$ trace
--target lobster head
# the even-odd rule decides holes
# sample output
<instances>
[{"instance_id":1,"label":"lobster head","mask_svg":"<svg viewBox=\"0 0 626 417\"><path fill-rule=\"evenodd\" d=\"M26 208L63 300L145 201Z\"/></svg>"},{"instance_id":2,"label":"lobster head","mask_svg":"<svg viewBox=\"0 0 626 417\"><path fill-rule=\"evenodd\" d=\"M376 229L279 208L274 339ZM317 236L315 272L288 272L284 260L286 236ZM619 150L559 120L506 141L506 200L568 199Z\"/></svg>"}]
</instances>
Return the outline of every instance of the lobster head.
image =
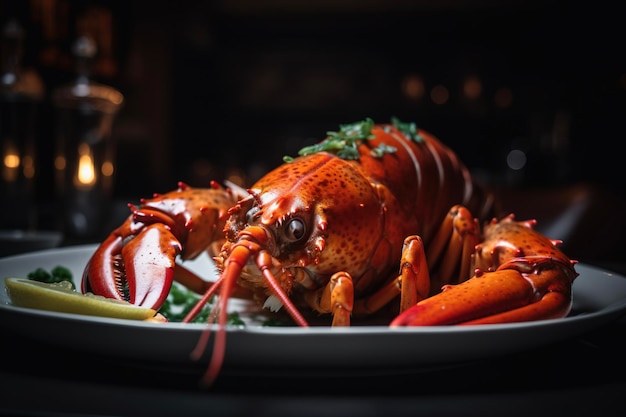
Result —
<instances>
[{"instance_id":1,"label":"lobster head","mask_svg":"<svg viewBox=\"0 0 626 417\"><path fill-rule=\"evenodd\" d=\"M296 159L292 162L280 166L262 178L248 190L249 194L230 209L224 230L227 240L216 260L219 270L227 271L231 264L234 272L222 275L238 276L240 284L251 289L264 292L264 296L275 295L278 290L288 294L296 284L305 288L316 288L325 284L333 273L342 270L348 272L354 277L359 277L370 267L373 253L379 242L371 236L381 236L384 219L383 212L376 189L360 172L359 164L324 153L319 153ZM277 287L268 283L268 274L277 283ZM371 219L376 219L376 223L371 224Z\"/></svg>"}]
</instances>

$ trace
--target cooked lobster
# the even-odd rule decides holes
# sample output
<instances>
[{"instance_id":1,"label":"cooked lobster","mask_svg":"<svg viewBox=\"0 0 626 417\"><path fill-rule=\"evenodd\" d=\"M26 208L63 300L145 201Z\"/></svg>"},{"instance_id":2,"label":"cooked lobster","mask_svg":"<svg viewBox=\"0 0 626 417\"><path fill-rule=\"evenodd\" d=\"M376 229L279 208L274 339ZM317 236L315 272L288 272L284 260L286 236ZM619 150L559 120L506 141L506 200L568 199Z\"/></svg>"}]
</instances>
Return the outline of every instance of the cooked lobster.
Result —
<instances>
[{"instance_id":1,"label":"cooked lobster","mask_svg":"<svg viewBox=\"0 0 626 417\"><path fill-rule=\"evenodd\" d=\"M431 134L397 119L378 125L370 119L342 126L319 143L302 149L297 158L289 158L246 190L214 184L210 189L193 188L181 183L178 189L131 206L131 216L96 249L83 274L82 290L158 309L165 299L175 278L205 295L187 321L216 293L219 299L213 319L220 325L210 375L214 377L222 360L227 303L233 292L242 288L273 309L283 307L298 325L306 327L314 315L329 315L333 326L348 326L353 318L378 314L392 306L395 312L388 322L392 326L472 324L534 320L563 317L569 313L572 301L572 283L577 275L572 261L556 247L561 242L549 239L533 229L534 221L516 221L511 214L498 221L493 216L493 198L474 183L467 169L454 153ZM177 264L177 259L192 259L207 249L214 258L221 276L214 284L196 279Z\"/></svg>"}]
</instances>

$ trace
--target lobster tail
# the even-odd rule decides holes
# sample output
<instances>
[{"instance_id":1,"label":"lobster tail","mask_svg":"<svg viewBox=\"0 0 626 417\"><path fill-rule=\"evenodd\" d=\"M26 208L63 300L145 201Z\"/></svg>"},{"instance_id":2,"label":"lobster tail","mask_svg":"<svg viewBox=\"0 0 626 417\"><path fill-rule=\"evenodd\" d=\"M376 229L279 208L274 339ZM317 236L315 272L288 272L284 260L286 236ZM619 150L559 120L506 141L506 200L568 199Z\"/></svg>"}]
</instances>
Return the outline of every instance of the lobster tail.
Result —
<instances>
[{"instance_id":1,"label":"lobster tail","mask_svg":"<svg viewBox=\"0 0 626 417\"><path fill-rule=\"evenodd\" d=\"M487 219L493 216L493 198L482 186L475 182L466 166L461 162L453 151L428 132L414 127L410 129L404 124L396 122L395 124L375 125L372 131L373 138L360 148L360 161L361 165L371 180L384 186L388 193L387 200L397 199L402 215L404 237L412 233L418 233L428 244L450 208L456 205L464 206L480 219ZM382 146L390 147L395 150L381 156L373 155L371 151ZM395 224L387 229L393 231L392 227L403 227ZM413 224L408 220L415 219Z\"/></svg>"}]
</instances>

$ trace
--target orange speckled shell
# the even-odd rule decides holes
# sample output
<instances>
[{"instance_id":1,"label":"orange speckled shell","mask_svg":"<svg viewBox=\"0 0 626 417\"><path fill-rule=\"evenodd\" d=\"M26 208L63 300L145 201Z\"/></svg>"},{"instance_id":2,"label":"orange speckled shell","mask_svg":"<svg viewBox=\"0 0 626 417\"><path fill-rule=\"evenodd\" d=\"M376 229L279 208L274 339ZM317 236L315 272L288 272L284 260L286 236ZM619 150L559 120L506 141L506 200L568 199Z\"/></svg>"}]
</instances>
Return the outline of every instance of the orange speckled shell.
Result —
<instances>
[{"instance_id":1,"label":"orange speckled shell","mask_svg":"<svg viewBox=\"0 0 626 417\"><path fill-rule=\"evenodd\" d=\"M546 257L559 260L565 265L572 263L567 256L556 246L554 241L533 229L534 221L514 221L513 216L509 216L498 222L493 222L485 226L484 241L479 244L476 249L475 267L484 271L494 270L507 261L517 257Z\"/></svg>"},{"instance_id":2,"label":"orange speckled shell","mask_svg":"<svg viewBox=\"0 0 626 417\"><path fill-rule=\"evenodd\" d=\"M320 153L297 159L294 163L284 164L266 176L252 187L252 192L258 195L264 208L262 218L263 224L270 224L291 212L302 211L312 211L315 215L315 226L324 236L326 249L319 256L306 262L316 263L315 269L318 273L329 274L348 268L359 275L367 266L375 248L371 241L380 237L385 227L378 195L357 163L349 162L325 153ZM297 258L305 257L305 253L298 253Z\"/></svg>"},{"instance_id":3,"label":"orange speckled shell","mask_svg":"<svg viewBox=\"0 0 626 417\"><path fill-rule=\"evenodd\" d=\"M345 160L325 152L297 158L291 163L283 164L259 180L250 190L262 207L261 222L266 225L282 221L295 212L311 213L316 230L307 247L278 257L285 266L301 263L308 265L318 274L331 274L340 270L347 271L357 280L368 271L368 276L380 276L392 268L397 268L404 238L410 234L420 234L426 241L453 204L469 204L473 186L467 170L450 150L426 132L419 132L425 140L416 144L391 125L376 125L372 132L376 137L359 147L360 160ZM396 148L396 152L384 154L382 158L373 157L369 152L381 142ZM311 245L323 238L326 248L322 251L315 251Z\"/></svg>"},{"instance_id":4,"label":"orange speckled shell","mask_svg":"<svg viewBox=\"0 0 626 417\"><path fill-rule=\"evenodd\" d=\"M194 188L186 186L162 195L158 195L151 199L142 199L142 209L135 216L149 212L154 209L167 215L161 217L161 221L169 225L172 231L179 241L185 242L185 249L181 256L185 259L193 259L206 250L209 243L221 238L228 208L234 204L234 200L230 194L226 193L221 189Z\"/></svg>"},{"instance_id":5,"label":"orange speckled shell","mask_svg":"<svg viewBox=\"0 0 626 417\"><path fill-rule=\"evenodd\" d=\"M449 209L456 204L467 205L470 210L477 209L473 200L474 185L467 169L457 158L455 153L429 133L421 130L419 132L424 141L415 143L391 125L378 125L372 130L376 138L370 141L368 146L361 146L360 151L361 155L360 162L363 169L372 180L384 185L397 200L405 213L405 217L413 217L418 224L418 229L403 229L407 232L420 234L427 243L434 229L438 227ZM378 146L381 142L396 148L396 152L384 155L381 159L371 156L370 149Z\"/></svg>"}]
</instances>

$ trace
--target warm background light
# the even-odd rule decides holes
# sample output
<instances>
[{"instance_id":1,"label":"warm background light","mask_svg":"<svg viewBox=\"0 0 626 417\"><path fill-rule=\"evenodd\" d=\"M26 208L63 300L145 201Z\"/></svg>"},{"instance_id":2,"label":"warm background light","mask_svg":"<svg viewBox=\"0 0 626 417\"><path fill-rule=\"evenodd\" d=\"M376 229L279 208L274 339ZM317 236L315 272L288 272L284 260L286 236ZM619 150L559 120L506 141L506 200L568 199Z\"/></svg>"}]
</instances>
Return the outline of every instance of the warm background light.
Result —
<instances>
[{"instance_id":1,"label":"warm background light","mask_svg":"<svg viewBox=\"0 0 626 417\"><path fill-rule=\"evenodd\" d=\"M60 171L64 170L66 166L66 159L64 156L60 155L55 158L54 163L55 168Z\"/></svg>"},{"instance_id":2,"label":"warm background light","mask_svg":"<svg viewBox=\"0 0 626 417\"><path fill-rule=\"evenodd\" d=\"M437 85L432 88L430 96L433 103L440 105L444 104L448 101L449 97L449 92L447 88L445 86L441 85Z\"/></svg>"},{"instance_id":3,"label":"warm background light","mask_svg":"<svg viewBox=\"0 0 626 417\"><path fill-rule=\"evenodd\" d=\"M482 84L481 79L476 76L469 76L464 80L463 87L463 92L465 96L469 99L474 100L479 98L482 93Z\"/></svg>"},{"instance_id":4,"label":"warm background light","mask_svg":"<svg viewBox=\"0 0 626 417\"><path fill-rule=\"evenodd\" d=\"M35 176L35 172L36 172L34 160L30 155L25 155L23 159L23 173L25 178L30 179L34 178Z\"/></svg>"},{"instance_id":5,"label":"warm background light","mask_svg":"<svg viewBox=\"0 0 626 417\"><path fill-rule=\"evenodd\" d=\"M114 172L114 166L112 162L108 161L107 161L102 164L101 168L101 172L103 176L108 177L112 176Z\"/></svg>"},{"instance_id":6,"label":"warm background light","mask_svg":"<svg viewBox=\"0 0 626 417\"><path fill-rule=\"evenodd\" d=\"M81 144L79 147L79 157L77 174L76 183L77 186L90 186L94 184L96 180L95 170L93 158L89 146L85 144Z\"/></svg>"},{"instance_id":7,"label":"warm background light","mask_svg":"<svg viewBox=\"0 0 626 417\"><path fill-rule=\"evenodd\" d=\"M3 161L3 165L2 176L4 181L9 182L13 182L17 180L18 168L20 164L20 156L9 148L4 156Z\"/></svg>"},{"instance_id":8,"label":"warm background light","mask_svg":"<svg viewBox=\"0 0 626 417\"><path fill-rule=\"evenodd\" d=\"M20 160L19 156L15 154L6 154L4 158L4 165L8 168L16 168L19 166Z\"/></svg>"},{"instance_id":9,"label":"warm background light","mask_svg":"<svg viewBox=\"0 0 626 417\"><path fill-rule=\"evenodd\" d=\"M424 81L422 77L416 74L408 74L402 81L402 86L401 86L403 94L408 98L415 101L418 101L422 99L425 93L425 88Z\"/></svg>"}]
</instances>

